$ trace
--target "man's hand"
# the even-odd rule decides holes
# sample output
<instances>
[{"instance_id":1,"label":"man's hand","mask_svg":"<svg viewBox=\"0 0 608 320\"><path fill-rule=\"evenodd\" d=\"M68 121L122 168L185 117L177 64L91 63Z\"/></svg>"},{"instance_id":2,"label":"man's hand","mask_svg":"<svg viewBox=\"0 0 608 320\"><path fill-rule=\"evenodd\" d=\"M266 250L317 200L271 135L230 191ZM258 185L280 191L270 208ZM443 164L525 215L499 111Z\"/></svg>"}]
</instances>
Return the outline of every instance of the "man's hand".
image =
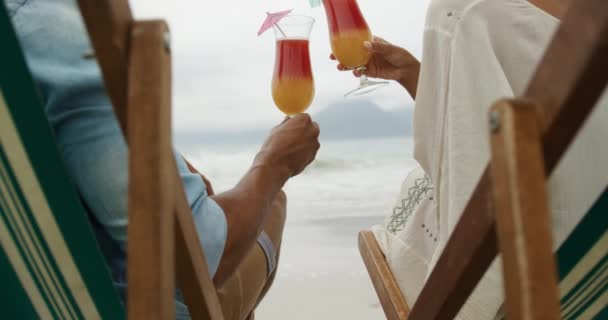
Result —
<instances>
[{"instance_id":1,"label":"man's hand","mask_svg":"<svg viewBox=\"0 0 608 320\"><path fill-rule=\"evenodd\" d=\"M318 139L320 131L318 124L312 121L311 117L307 114L299 114L291 118L287 118L279 125L273 129L257 156L254 162L254 167L263 166L267 166L279 170L289 178L297 175L303 171L314 159L320 147Z\"/></svg>"},{"instance_id":2,"label":"man's hand","mask_svg":"<svg viewBox=\"0 0 608 320\"><path fill-rule=\"evenodd\" d=\"M420 67L420 63L411 53L404 49L394 45L379 37L375 36L371 42L368 41L364 42L364 46L372 55L369 62L366 66L365 75L375 78L379 78L397 81L415 98ZM353 74L357 77L363 76L360 71L354 69ZM344 65L338 64L337 68L341 71L348 70ZM331 54L329 59L336 60L335 54Z\"/></svg>"}]
</instances>

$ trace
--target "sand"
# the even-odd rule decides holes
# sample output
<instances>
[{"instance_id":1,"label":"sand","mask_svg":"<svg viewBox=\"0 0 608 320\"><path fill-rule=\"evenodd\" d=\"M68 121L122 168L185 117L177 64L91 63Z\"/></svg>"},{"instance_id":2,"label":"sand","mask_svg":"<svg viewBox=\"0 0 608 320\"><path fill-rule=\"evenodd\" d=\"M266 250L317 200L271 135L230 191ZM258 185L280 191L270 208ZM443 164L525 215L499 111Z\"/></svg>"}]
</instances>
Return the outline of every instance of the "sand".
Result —
<instances>
[{"instance_id":1,"label":"sand","mask_svg":"<svg viewBox=\"0 0 608 320\"><path fill-rule=\"evenodd\" d=\"M385 319L384 315L357 249L357 231L382 221L382 217L358 217L356 218L344 218L294 224L287 223L281 259L276 280L271 290L256 311L256 319L268 320L289 319Z\"/></svg>"}]
</instances>

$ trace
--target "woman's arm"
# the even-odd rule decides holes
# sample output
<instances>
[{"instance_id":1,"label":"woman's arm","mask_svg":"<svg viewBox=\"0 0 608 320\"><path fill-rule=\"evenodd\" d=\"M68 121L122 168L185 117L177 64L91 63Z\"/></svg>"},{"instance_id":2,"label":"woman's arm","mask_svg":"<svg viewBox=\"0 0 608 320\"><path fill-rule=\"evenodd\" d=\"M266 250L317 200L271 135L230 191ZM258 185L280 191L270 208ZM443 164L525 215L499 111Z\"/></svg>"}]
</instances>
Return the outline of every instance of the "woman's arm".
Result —
<instances>
[{"instance_id":1,"label":"woman's arm","mask_svg":"<svg viewBox=\"0 0 608 320\"><path fill-rule=\"evenodd\" d=\"M530 2L546 12L550 14L558 19L561 19L566 10L570 0L529 0Z\"/></svg>"}]
</instances>

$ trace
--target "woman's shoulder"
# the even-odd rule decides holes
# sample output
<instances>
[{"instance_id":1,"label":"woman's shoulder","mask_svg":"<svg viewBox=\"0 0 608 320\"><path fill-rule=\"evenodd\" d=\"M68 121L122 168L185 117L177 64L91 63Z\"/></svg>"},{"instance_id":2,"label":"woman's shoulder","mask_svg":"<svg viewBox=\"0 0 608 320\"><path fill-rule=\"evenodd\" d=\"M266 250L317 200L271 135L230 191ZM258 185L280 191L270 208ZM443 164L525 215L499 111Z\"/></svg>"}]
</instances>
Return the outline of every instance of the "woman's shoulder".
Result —
<instances>
[{"instance_id":1,"label":"woman's shoulder","mask_svg":"<svg viewBox=\"0 0 608 320\"><path fill-rule=\"evenodd\" d=\"M425 25L427 30L435 30L447 34L451 34L458 24L460 24L470 8L483 0L430 0L429 7L427 13Z\"/></svg>"},{"instance_id":2,"label":"woman's shoulder","mask_svg":"<svg viewBox=\"0 0 608 320\"><path fill-rule=\"evenodd\" d=\"M466 23L483 23L489 27L493 26L504 27L503 25L509 25L518 20L542 17L543 21L548 15L527 0L431 0L427 14L426 25L426 29L439 29L450 34L454 32L459 25Z\"/></svg>"},{"instance_id":3,"label":"woman's shoulder","mask_svg":"<svg viewBox=\"0 0 608 320\"><path fill-rule=\"evenodd\" d=\"M463 11L468 7L481 0L431 0L429 4L430 10L435 10L439 11L449 9Z\"/></svg>"}]
</instances>

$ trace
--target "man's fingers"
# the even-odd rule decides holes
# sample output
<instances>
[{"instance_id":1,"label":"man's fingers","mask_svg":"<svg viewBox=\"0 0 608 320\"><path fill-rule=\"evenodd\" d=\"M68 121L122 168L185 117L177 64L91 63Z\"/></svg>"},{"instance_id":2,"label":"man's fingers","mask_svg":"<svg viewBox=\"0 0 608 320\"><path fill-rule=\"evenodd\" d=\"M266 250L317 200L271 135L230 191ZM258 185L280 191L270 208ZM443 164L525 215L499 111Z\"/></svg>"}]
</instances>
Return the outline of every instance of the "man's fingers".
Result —
<instances>
[{"instance_id":1,"label":"man's fingers","mask_svg":"<svg viewBox=\"0 0 608 320\"><path fill-rule=\"evenodd\" d=\"M313 122L313 136L316 138L318 138L320 134L320 128L318 124L319 123Z\"/></svg>"},{"instance_id":2,"label":"man's fingers","mask_svg":"<svg viewBox=\"0 0 608 320\"><path fill-rule=\"evenodd\" d=\"M357 70L353 70L353 75L356 77L361 77L362 75L361 71Z\"/></svg>"},{"instance_id":3,"label":"man's fingers","mask_svg":"<svg viewBox=\"0 0 608 320\"><path fill-rule=\"evenodd\" d=\"M347 69L344 65L340 64L338 64L337 67L338 70L341 71L346 71Z\"/></svg>"},{"instance_id":4,"label":"man's fingers","mask_svg":"<svg viewBox=\"0 0 608 320\"><path fill-rule=\"evenodd\" d=\"M286 123L286 122L290 120L290 118L291 117L287 116L280 122L282 123L277 124L273 129L273 131L277 129L279 127Z\"/></svg>"},{"instance_id":5,"label":"man's fingers","mask_svg":"<svg viewBox=\"0 0 608 320\"><path fill-rule=\"evenodd\" d=\"M312 122L312 120L309 114L307 113L299 113L301 114L297 114L292 118L295 120L308 122Z\"/></svg>"},{"instance_id":6,"label":"man's fingers","mask_svg":"<svg viewBox=\"0 0 608 320\"><path fill-rule=\"evenodd\" d=\"M337 60L336 56L335 56L332 52L329 57L330 57L331 60Z\"/></svg>"}]
</instances>

